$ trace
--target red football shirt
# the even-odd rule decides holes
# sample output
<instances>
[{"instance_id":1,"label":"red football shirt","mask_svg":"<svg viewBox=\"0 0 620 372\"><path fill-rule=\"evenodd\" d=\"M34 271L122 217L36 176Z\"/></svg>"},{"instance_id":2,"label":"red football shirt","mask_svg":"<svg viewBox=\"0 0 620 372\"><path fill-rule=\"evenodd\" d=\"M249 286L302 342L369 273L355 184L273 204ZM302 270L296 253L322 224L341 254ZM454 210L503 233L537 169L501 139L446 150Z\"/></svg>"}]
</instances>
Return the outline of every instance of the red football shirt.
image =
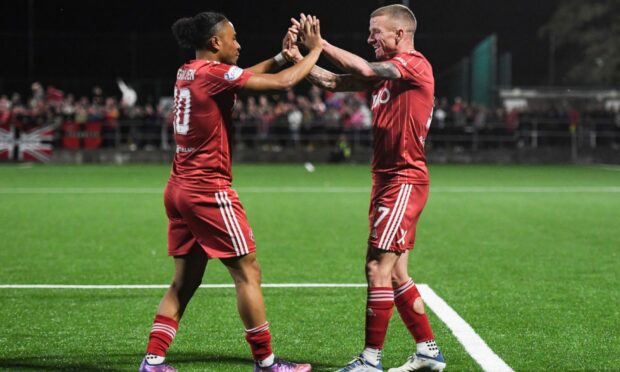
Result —
<instances>
[{"instance_id":1,"label":"red football shirt","mask_svg":"<svg viewBox=\"0 0 620 372\"><path fill-rule=\"evenodd\" d=\"M424 149L424 144L430 124L434 101L434 79L431 66L427 59L420 53L416 51L405 53L400 53L387 61L395 65L401 73L402 77L396 80L385 80L379 83L372 94L373 130L373 151L372 170L374 183L419 184L428 184L429 180Z\"/></svg>"},{"instance_id":2,"label":"red football shirt","mask_svg":"<svg viewBox=\"0 0 620 372\"><path fill-rule=\"evenodd\" d=\"M252 74L236 66L212 61L193 60L178 69L174 93L174 112L173 123L175 135L176 148L170 180L183 186L214 190L230 187L232 181L231 164L231 137L233 133L232 112L236 97L236 92L245 84Z\"/></svg>"}]
</instances>

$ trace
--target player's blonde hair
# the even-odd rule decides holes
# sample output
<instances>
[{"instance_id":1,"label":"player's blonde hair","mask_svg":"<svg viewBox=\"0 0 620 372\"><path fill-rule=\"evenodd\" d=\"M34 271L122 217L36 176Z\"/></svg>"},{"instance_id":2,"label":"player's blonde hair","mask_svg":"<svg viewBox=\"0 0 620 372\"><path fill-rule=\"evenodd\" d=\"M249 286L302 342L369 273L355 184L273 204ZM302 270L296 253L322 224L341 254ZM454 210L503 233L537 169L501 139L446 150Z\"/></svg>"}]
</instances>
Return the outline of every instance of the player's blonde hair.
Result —
<instances>
[{"instance_id":1,"label":"player's blonde hair","mask_svg":"<svg viewBox=\"0 0 620 372\"><path fill-rule=\"evenodd\" d=\"M404 27L404 31L411 33L412 38L417 28L417 21L415 16L413 12L407 7L403 5L399 4L394 4L381 7L372 12L370 18L384 15L397 22Z\"/></svg>"}]
</instances>

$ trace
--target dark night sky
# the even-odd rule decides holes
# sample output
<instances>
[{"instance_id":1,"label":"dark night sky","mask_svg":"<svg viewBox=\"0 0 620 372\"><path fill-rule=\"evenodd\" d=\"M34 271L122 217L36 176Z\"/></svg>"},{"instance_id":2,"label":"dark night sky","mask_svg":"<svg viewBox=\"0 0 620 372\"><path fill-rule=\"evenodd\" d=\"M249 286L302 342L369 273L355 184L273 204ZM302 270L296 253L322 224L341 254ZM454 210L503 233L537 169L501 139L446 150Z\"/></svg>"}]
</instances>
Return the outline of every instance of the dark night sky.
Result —
<instances>
[{"instance_id":1,"label":"dark night sky","mask_svg":"<svg viewBox=\"0 0 620 372\"><path fill-rule=\"evenodd\" d=\"M276 54L290 18L302 11L317 15L321 20L323 36L332 43L372 59L371 49L366 43L369 13L377 7L399 1L379 0L252 1L248 0L174 1L124 1L25 0L21 1L2 1L0 5L0 44L3 56L0 60L0 89L4 90L15 87L31 78L61 85L78 86L79 81L113 80L118 75L130 81L170 79L186 55L178 49L170 32L170 26L177 18L208 10L222 11L234 23L243 49L239 65L244 67ZM544 84L547 72L547 42L538 37L538 28L548 20L559 0L460 1L454 0L409 0L419 23L415 46L426 55L434 66L436 76L440 77L442 73L470 51L476 43L491 33L497 33L499 52L511 51L513 55L513 84L522 86ZM28 33L28 1L34 3L34 70L29 72Z\"/></svg>"}]
</instances>

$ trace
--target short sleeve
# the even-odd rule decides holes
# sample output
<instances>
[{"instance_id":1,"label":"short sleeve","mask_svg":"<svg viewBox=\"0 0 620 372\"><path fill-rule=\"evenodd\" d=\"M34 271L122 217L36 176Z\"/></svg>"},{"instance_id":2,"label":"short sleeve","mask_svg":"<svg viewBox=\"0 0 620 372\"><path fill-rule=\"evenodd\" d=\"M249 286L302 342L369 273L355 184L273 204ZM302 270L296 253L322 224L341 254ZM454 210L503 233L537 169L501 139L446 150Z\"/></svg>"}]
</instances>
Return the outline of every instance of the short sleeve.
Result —
<instances>
[{"instance_id":1,"label":"short sleeve","mask_svg":"<svg viewBox=\"0 0 620 372\"><path fill-rule=\"evenodd\" d=\"M401 73L402 79L410 81L416 85L423 85L432 80L432 68L426 59L416 54L400 54L387 61L393 64Z\"/></svg>"},{"instance_id":2,"label":"short sleeve","mask_svg":"<svg viewBox=\"0 0 620 372\"><path fill-rule=\"evenodd\" d=\"M234 65L223 64L219 64L208 69L205 75L205 78L207 82L207 89L210 95L214 95L226 91L235 91L243 87L252 75L252 73Z\"/></svg>"}]
</instances>

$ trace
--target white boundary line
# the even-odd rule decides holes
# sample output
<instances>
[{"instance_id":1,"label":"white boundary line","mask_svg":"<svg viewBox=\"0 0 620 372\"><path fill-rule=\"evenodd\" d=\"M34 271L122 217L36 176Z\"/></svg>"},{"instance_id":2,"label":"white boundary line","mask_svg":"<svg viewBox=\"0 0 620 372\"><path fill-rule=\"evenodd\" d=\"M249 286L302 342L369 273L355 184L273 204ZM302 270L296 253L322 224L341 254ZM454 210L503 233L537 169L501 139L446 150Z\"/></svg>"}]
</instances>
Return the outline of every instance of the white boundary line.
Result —
<instances>
[{"instance_id":1,"label":"white boundary line","mask_svg":"<svg viewBox=\"0 0 620 372\"><path fill-rule=\"evenodd\" d=\"M500 186L494 187L462 186L464 187L431 187L431 193L620 193L620 186L605 186L601 187L579 186L564 187L546 186L516 186L512 187L508 186L504 187ZM0 189L0 194L163 194L163 188L132 188L120 187L98 188L60 188L47 187L41 188L31 187L5 187ZM243 188L234 189L240 193L370 193L370 187L251 187Z\"/></svg>"},{"instance_id":2,"label":"white boundary line","mask_svg":"<svg viewBox=\"0 0 620 372\"><path fill-rule=\"evenodd\" d=\"M463 319L440 297L427 285L421 284L416 284L424 301L432 310L446 325L452 332L465 349L482 368L484 371L501 372L509 372L513 371L498 355L493 352L485 342L464 319Z\"/></svg>"},{"instance_id":3,"label":"white boundary line","mask_svg":"<svg viewBox=\"0 0 620 372\"><path fill-rule=\"evenodd\" d=\"M598 164L590 166L597 169L601 169L611 171L620 171L620 165L612 164Z\"/></svg>"},{"instance_id":4,"label":"white boundary line","mask_svg":"<svg viewBox=\"0 0 620 372\"><path fill-rule=\"evenodd\" d=\"M164 289L169 287L169 284L145 285L75 285L53 284L0 284L0 289ZM366 287L366 284L350 283L263 283L260 287L267 288L335 288L348 287L357 288ZM200 288L210 289L229 288L234 288L234 284L202 284Z\"/></svg>"},{"instance_id":5,"label":"white boundary line","mask_svg":"<svg viewBox=\"0 0 620 372\"><path fill-rule=\"evenodd\" d=\"M440 297L426 284L416 284L424 301L431 310L444 322L464 348L481 367L484 371L501 372L514 372L498 355L493 352L485 342L464 319L463 319ZM43 284L1 284L0 289L161 289L168 288L169 285L65 285ZM360 283L264 283L262 287L269 288L362 288L368 285ZM234 284L203 284L199 288L234 288Z\"/></svg>"}]
</instances>

